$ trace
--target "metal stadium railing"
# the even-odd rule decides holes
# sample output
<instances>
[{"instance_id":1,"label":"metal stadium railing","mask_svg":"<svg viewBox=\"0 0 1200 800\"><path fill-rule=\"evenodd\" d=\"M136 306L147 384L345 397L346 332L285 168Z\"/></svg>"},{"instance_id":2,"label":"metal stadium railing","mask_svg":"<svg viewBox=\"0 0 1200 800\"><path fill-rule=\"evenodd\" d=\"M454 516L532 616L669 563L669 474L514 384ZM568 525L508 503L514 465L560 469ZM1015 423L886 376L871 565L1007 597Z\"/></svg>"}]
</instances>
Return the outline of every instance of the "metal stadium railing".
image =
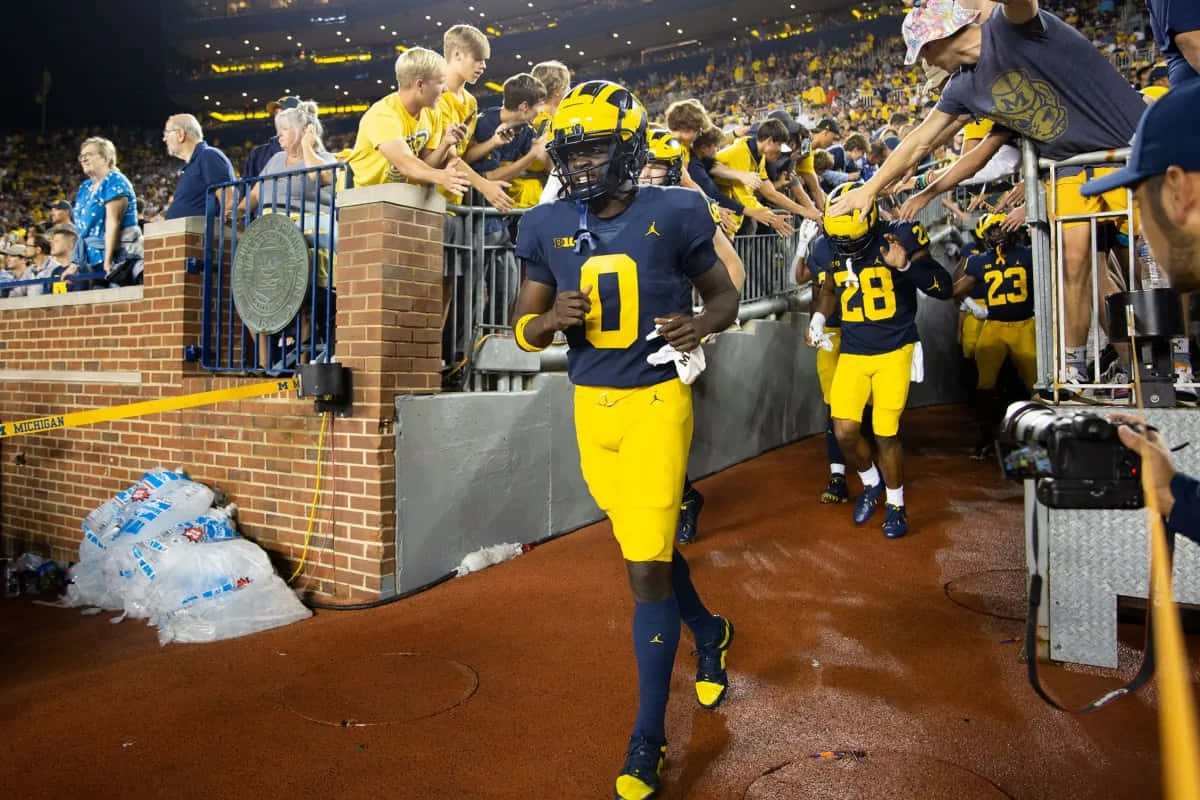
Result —
<instances>
[{"instance_id":1,"label":"metal stadium railing","mask_svg":"<svg viewBox=\"0 0 1200 800\"><path fill-rule=\"evenodd\" d=\"M293 372L299 363L332 359L335 348L336 285L334 272L337 243L337 184L346 164L334 163L324 166L294 170L209 186L207 191L203 265L202 332L199 359L204 370L278 375ZM295 313L275 308L269 286L252 297L257 324L268 323L257 332L246 326L236 305L233 290L240 246L255 221L270 214L290 217L304 238L307 270L303 300ZM236 210L225 211L219 197L238 199ZM281 276L263 275L258 279L285 281Z\"/></svg>"}]
</instances>

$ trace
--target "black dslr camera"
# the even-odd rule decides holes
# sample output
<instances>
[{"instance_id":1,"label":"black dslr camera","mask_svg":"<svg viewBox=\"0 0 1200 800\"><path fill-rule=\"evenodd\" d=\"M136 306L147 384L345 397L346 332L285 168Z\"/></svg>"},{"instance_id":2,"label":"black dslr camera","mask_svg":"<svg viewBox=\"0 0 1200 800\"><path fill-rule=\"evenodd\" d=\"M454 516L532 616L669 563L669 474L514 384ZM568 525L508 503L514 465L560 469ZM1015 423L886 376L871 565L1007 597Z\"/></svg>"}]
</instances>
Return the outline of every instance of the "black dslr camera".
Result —
<instances>
[{"instance_id":1,"label":"black dslr camera","mask_svg":"<svg viewBox=\"0 0 1200 800\"><path fill-rule=\"evenodd\" d=\"M1015 444L1000 460L1005 477L1014 480L1037 479L1036 496L1042 504L1055 509L1137 509L1143 506L1140 456L1120 443L1117 432L1119 426L1092 412L1079 411L1069 416L1059 416L1051 409L1036 402L1022 401L1010 405L1001 424L1001 441Z\"/></svg>"}]
</instances>

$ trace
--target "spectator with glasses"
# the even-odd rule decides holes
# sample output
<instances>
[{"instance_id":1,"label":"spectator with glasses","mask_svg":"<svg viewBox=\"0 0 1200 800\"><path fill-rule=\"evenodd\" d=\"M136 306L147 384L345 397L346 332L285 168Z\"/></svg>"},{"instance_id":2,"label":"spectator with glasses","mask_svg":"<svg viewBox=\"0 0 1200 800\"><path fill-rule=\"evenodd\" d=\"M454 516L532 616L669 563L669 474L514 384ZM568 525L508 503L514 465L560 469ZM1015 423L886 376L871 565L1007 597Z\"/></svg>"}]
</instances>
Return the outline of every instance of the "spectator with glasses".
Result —
<instances>
[{"instance_id":1,"label":"spectator with glasses","mask_svg":"<svg viewBox=\"0 0 1200 800\"><path fill-rule=\"evenodd\" d=\"M164 218L168 220L187 216L204 216L206 212L206 196L209 186L235 181L234 172L230 161L222 151L207 144L198 120L192 114L179 114L168 118L162 137L169 154L185 162L185 166L181 172L172 203L165 211ZM232 189L227 187L222 193L222 208L228 212L231 208Z\"/></svg>"},{"instance_id":2,"label":"spectator with glasses","mask_svg":"<svg viewBox=\"0 0 1200 800\"><path fill-rule=\"evenodd\" d=\"M141 231L137 223L136 197L130 181L117 167L116 148L110 140L102 137L90 137L81 144L79 163L86 177L77 191L73 214L80 237L72 260L87 272L102 271L111 285L129 285L140 281L144 249Z\"/></svg>"}]
</instances>

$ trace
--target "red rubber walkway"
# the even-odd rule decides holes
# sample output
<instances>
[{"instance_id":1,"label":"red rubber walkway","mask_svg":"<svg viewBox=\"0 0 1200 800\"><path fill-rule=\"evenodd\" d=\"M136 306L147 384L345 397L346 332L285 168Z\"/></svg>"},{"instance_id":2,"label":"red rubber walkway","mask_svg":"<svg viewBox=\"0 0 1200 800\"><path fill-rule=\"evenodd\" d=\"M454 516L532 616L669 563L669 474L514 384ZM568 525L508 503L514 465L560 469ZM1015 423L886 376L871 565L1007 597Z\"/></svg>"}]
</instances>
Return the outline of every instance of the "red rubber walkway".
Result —
<instances>
[{"instance_id":1,"label":"red rubber walkway","mask_svg":"<svg viewBox=\"0 0 1200 800\"><path fill-rule=\"evenodd\" d=\"M632 606L621 560L605 523L546 544L513 561L369 612L321 612L306 622L239 640L161 648L147 626L14 600L0 602L0 796L8 798L533 798L607 798L623 756L637 697L629 628ZM711 800L1002 798L1153 798L1161 794L1153 686L1089 716L1066 715L1046 707L1027 686L1019 655L1024 597L1020 488L1000 481L993 466L968 460L968 418L963 408L934 408L905 415L910 537L887 542L874 521L857 530L847 506L821 506L815 501L826 477L820 437L777 450L698 483L707 498L698 542L685 549L695 581L710 608L735 620L738 636L729 658L732 686L726 703L714 713L698 709L691 687L690 638L681 643L668 722L670 746L663 797ZM1067 701L1092 699L1134 668L1141 639L1140 626L1122 626L1122 671L1046 666L1045 681ZM1200 662L1200 642L1191 637L1193 671Z\"/></svg>"}]
</instances>

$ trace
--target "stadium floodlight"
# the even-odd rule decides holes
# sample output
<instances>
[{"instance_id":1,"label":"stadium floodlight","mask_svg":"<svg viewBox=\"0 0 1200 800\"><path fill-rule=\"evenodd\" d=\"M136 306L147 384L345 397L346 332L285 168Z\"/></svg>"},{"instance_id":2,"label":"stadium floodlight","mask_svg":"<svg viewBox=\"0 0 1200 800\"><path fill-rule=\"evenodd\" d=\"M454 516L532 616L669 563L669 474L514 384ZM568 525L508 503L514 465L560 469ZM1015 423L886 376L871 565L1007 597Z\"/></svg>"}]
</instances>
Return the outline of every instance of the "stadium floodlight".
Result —
<instances>
[{"instance_id":1,"label":"stadium floodlight","mask_svg":"<svg viewBox=\"0 0 1200 800\"><path fill-rule=\"evenodd\" d=\"M731 17L731 21L736 23L738 20L738 18L736 17Z\"/></svg>"},{"instance_id":2,"label":"stadium floodlight","mask_svg":"<svg viewBox=\"0 0 1200 800\"><path fill-rule=\"evenodd\" d=\"M390 35L393 36L393 37L399 35L396 33L398 32L394 30L390 32Z\"/></svg>"},{"instance_id":3,"label":"stadium floodlight","mask_svg":"<svg viewBox=\"0 0 1200 800\"><path fill-rule=\"evenodd\" d=\"M291 34L287 34L285 38L286 38L286 40L290 41L294 38L293 37Z\"/></svg>"},{"instance_id":4,"label":"stadium floodlight","mask_svg":"<svg viewBox=\"0 0 1200 800\"><path fill-rule=\"evenodd\" d=\"M428 21L432 20L432 19L431 15L426 15L425 18Z\"/></svg>"},{"instance_id":5,"label":"stadium floodlight","mask_svg":"<svg viewBox=\"0 0 1200 800\"><path fill-rule=\"evenodd\" d=\"M251 42L247 39L242 42L246 45L249 45L250 43Z\"/></svg>"},{"instance_id":6,"label":"stadium floodlight","mask_svg":"<svg viewBox=\"0 0 1200 800\"><path fill-rule=\"evenodd\" d=\"M683 29L679 28L677 28L677 34L683 34Z\"/></svg>"},{"instance_id":7,"label":"stadium floodlight","mask_svg":"<svg viewBox=\"0 0 1200 800\"><path fill-rule=\"evenodd\" d=\"M204 47L207 49L211 49L211 43L205 43Z\"/></svg>"},{"instance_id":8,"label":"stadium floodlight","mask_svg":"<svg viewBox=\"0 0 1200 800\"><path fill-rule=\"evenodd\" d=\"M379 27L380 30L386 30L386 25L382 25L382 23Z\"/></svg>"}]
</instances>

